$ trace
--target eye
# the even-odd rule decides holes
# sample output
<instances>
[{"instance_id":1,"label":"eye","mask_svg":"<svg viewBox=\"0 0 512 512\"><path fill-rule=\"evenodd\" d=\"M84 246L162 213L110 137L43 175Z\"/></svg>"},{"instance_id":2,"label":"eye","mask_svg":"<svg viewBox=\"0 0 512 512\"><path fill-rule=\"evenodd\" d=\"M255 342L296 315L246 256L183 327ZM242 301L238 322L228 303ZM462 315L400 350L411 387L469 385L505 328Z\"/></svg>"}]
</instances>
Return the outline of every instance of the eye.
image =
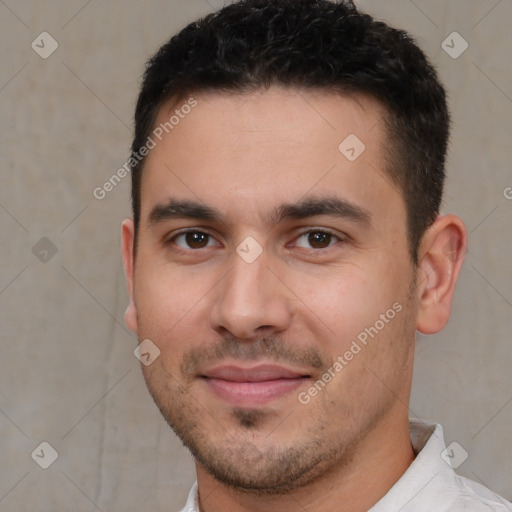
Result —
<instances>
[{"instance_id":1,"label":"eye","mask_svg":"<svg viewBox=\"0 0 512 512\"><path fill-rule=\"evenodd\" d=\"M201 249L212 246L216 245L216 242L211 235L201 231L185 231L173 237L170 241L171 242L184 249Z\"/></svg>"},{"instance_id":2,"label":"eye","mask_svg":"<svg viewBox=\"0 0 512 512\"><path fill-rule=\"evenodd\" d=\"M299 236L296 240L295 245L307 249L325 249L329 247L339 241L341 241L341 238L327 231L319 230L311 230Z\"/></svg>"}]
</instances>

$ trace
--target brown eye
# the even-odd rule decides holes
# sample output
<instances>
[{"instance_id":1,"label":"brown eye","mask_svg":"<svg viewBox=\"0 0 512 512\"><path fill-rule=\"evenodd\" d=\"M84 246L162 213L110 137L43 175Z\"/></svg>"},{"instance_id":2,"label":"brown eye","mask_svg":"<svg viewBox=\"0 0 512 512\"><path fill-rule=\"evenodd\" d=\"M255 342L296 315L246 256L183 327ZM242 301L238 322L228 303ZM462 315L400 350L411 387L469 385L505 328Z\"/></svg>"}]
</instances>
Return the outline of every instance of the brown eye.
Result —
<instances>
[{"instance_id":1,"label":"brown eye","mask_svg":"<svg viewBox=\"0 0 512 512\"><path fill-rule=\"evenodd\" d=\"M311 230L313 231L306 232L299 236L296 241L296 245L302 248L309 249L325 249L336 243L340 238L333 234L326 231L318 230Z\"/></svg>"},{"instance_id":2,"label":"brown eye","mask_svg":"<svg viewBox=\"0 0 512 512\"><path fill-rule=\"evenodd\" d=\"M314 233L309 233L308 237L308 241L313 248L324 248L329 246L331 241L332 237L329 233L321 232L312 232Z\"/></svg>"},{"instance_id":3,"label":"brown eye","mask_svg":"<svg viewBox=\"0 0 512 512\"><path fill-rule=\"evenodd\" d=\"M186 249L201 249L216 244L212 237L208 234L203 232L197 231L190 231L179 234L173 238L173 242L180 247Z\"/></svg>"},{"instance_id":4,"label":"brown eye","mask_svg":"<svg viewBox=\"0 0 512 512\"><path fill-rule=\"evenodd\" d=\"M192 248L202 248L207 246L209 236L204 233L194 232L192 233L187 233L185 237L186 243Z\"/></svg>"}]
</instances>

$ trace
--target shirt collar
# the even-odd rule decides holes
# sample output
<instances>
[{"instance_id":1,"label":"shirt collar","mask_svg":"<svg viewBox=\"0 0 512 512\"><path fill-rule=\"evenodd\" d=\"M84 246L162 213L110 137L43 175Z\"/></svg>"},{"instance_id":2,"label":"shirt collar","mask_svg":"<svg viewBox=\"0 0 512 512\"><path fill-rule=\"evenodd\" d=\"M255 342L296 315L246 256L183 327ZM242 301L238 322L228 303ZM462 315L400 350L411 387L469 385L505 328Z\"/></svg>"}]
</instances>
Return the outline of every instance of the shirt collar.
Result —
<instances>
[{"instance_id":1,"label":"shirt collar","mask_svg":"<svg viewBox=\"0 0 512 512\"><path fill-rule=\"evenodd\" d=\"M415 419L410 421L411 441L416 457L403 475L380 501L371 508L368 512L387 512L393 510L404 512L431 512L434 504L436 512L442 512L449 509L450 504L455 497L451 495L453 489L457 487L456 482L457 477L450 465L442 456L446 449L441 425L425 421ZM433 496L437 498L435 504L431 501Z\"/></svg>"}]
</instances>

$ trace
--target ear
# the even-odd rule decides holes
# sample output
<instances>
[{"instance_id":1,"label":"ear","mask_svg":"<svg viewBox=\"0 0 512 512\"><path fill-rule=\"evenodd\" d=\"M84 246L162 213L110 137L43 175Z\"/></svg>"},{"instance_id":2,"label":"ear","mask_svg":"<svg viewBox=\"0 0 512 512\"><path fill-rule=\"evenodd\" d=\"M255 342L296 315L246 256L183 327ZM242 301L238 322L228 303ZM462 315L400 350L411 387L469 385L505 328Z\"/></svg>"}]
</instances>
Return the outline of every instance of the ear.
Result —
<instances>
[{"instance_id":1,"label":"ear","mask_svg":"<svg viewBox=\"0 0 512 512\"><path fill-rule=\"evenodd\" d=\"M137 333L138 326L137 321L137 313L134 298L134 280L135 262L134 249L135 231L133 219L125 219L122 224L122 258L125 272L126 282L130 302L125 312L125 323L132 332Z\"/></svg>"},{"instance_id":2,"label":"ear","mask_svg":"<svg viewBox=\"0 0 512 512\"><path fill-rule=\"evenodd\" d=\"M425 334L433 334L443 329L447 323L451 312L451 306L457 280L467 249L467 231L461 219L454 214L439 216L426 232L421 242L419 257L418 291L419 307L417 321L417 330Z\"/></svg>"}]
</instances>

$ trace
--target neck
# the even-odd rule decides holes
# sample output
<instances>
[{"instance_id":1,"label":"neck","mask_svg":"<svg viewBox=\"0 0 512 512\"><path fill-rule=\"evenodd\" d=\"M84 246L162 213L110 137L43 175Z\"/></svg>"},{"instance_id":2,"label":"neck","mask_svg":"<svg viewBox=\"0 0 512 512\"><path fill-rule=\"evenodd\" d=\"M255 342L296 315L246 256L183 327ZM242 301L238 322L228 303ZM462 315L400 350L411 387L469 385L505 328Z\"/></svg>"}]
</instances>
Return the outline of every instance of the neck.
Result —
<instances>
[{"instance_id":1,"label":"neck","mask_svg":"<svg viewBox=\"0 0 512 512\"><path fill-rule=\"evenodd\" d=\"M218 482L196 462L196 468L201 508L201 512L219 512L227 510L234 512L269 512L277 510L281 512L291 512L301 508L309 511L336 512L342 511L359 512L366 512L381 499L402 476L415 458L410 438L408 417L403 415L398 422L396 418L385 419L363 439L349 462L345 461L327 472L320 478L309 484L285 495L256 496L246 491L241 491L227 486Z\"/></svg>"}]
</instances>

